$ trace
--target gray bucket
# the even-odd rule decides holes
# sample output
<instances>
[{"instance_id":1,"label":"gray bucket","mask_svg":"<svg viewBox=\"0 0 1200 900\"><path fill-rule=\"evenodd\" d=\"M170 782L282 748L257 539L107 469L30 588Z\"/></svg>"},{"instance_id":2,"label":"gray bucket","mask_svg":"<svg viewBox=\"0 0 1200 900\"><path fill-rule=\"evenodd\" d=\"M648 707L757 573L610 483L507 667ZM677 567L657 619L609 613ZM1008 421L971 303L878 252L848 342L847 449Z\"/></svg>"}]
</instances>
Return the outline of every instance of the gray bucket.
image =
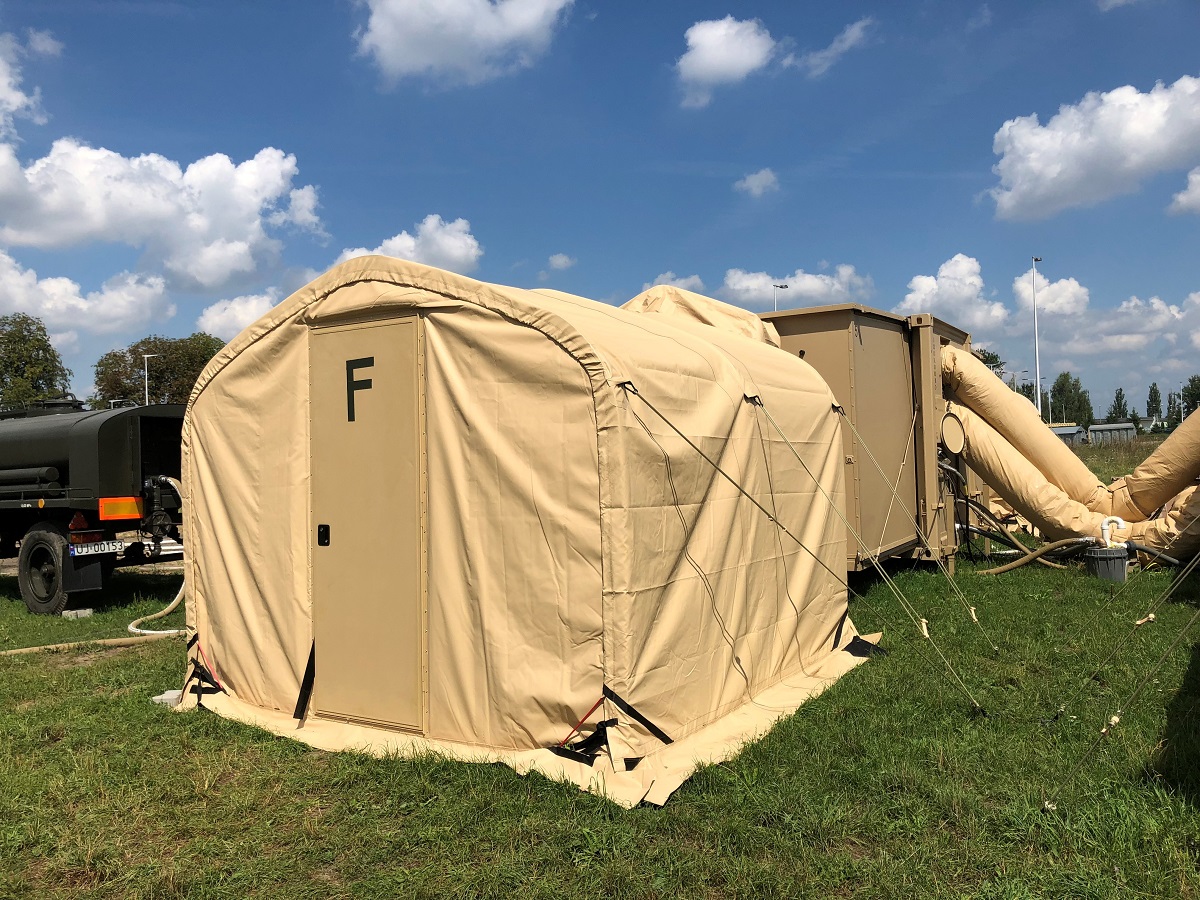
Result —
<instances>
[{"instance_id":1,"label":"gray bucket","mask_svg":"<svg viewBox=\"0 0 1200 900\"><path fill-rule=\"evenodd\" d=\"M1084 556L1085 569L1088 574L1109 582L1124 583L1126 580L1128 553L1125 548L1092 548L1085 551Z\"/></svg>"}]
</instances>

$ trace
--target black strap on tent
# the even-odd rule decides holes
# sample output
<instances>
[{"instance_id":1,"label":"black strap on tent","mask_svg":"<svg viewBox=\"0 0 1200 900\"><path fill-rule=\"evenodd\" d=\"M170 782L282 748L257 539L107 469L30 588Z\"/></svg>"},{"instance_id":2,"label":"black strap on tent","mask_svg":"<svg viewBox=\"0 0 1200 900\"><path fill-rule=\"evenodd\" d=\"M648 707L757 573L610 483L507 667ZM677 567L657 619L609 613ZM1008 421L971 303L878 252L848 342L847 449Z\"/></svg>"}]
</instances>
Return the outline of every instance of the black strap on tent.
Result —
<instances>
[{"instance_id":1,"label":"black strap on tent","mask_svg":"<svg viewBox=\"0 0 1200 900\"><path fill-rule=\"evenodd\" d=\"M305 717L309 703L315 678L315 640L311 645L305 670L300 687L293 716L297 720L301 720Z\"/></svg>"},{"instance_id":2,"label":"black strap on tent","mask_svg":"<svg viewBox=\"0 0 1200 900\"><path fill-rule=\"evenodd\" d=\"M603 686L603 695L612 702L620 710L628 715L648 730L652 735L665 744L670 744L674 741L661 729L608 687Z\"/></svg>"},{"instance_id":3,"label":"black strap on tent","mask_svg":"<svg viewBox=\"0 0 1200 900\"><path fill-rule=\"evenodd\" d=\"M607 729L617 725L618 719L610 719L599 722L593 732L585 738L570 745L556 745L546 748L556 755L585 765L592 766L596 758L607 743Z\"/></svg>"},{"instance_id":4,"label":"black strap on tent","mask_svg":"<svg viewBox=\"0 0 1200 900\"><path fill-rule=\"evenodd\" d=\"M841 643L844 627L848 618L848 607L843 613L836 628L832 643L833 648L838 648Z\"/></svg>"},{"instance_id":5,"label":"black strap on tent","mask_svg":"<svg viewBox=\"0 0 1200 900\"><path fill-rule=\"evenodd\" d=\"M198 660L192 659L191 668L184 683L193 682L188 691L197 697L197 705L201 707L204 696L223 692L221 688L207 668Z\"/></svg>"},{"instance_id":6,"label":"black strap on tent","mask_svg":"<svg viewBox=\"0 0 1200 900\"><path fill-rule=\"evenodd\" d=\"M858 658L868 658L876 656L886 656L888 651L876 644L872 643L857 635L855 635L847 645L842 649L849 654Z\"/></svg>"},{"instance_id":7,"label":"black strap on tent","mask_svg":"<svg viewBox=\"0 0 1200 900\"><path fill-rule=\"evenodd\" d=\"M194 646L198 645L199 639L199 635L197 630L191 636L186 643L185 649L190 652Z\"/></svg>"}]
</instances>

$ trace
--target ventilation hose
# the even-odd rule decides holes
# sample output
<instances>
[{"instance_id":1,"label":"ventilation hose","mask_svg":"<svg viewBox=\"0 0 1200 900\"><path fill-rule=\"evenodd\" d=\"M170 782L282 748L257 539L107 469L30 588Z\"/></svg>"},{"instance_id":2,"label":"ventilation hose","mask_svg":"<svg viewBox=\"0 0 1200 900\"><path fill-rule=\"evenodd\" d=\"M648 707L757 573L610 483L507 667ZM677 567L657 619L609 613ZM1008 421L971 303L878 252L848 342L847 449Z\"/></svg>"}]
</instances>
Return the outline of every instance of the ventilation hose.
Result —
<instances>
[{"instance_id":1,"label":"ventilation hose","mask_svg":"<svg viewBox=\"0 0 1200 900\"><path fill-rule=\"evenodd\" d=\"M1000 575L1016 569L1031 562L1037 561L1045 554L1069 547L1075 546L1082 547L1087 544L1094 544L1094 538L1081 538L1076 537L1062 540L1044 545L1028 555L1007 564L980 572L981 575Z\"/></svg>"},{"instance_id":2,"label":"ventilation hose","mask_svg":"<svg viewBox=\"0 0 1200 900\"><path fill-rule=\"evenodd\" d=\"M1183 565L1180 561L1150 547L1130 541L1126 541L1126 546L1138 552L1153 556L1165 564L1177 567Z\"/></svg>"},{"instance_id":3,"label":"ventilation hose","mask_svg":"<svg viewBox=\"0 0 1200 900\"><path fill-rule=\"evenodd\" d=\"M1001 541L1024 555L1026 562L1037 560L1041 566L1062 569L1066 566L1041 558L1018 541L1013 539L1008 541ZM970 498L966 498L967 505L976 512L983 519L988 519L999 533L1004 533L1004 524L984 505Z\"/></svg>"},{"instance_id":4,"label":"ventilation hose","mask_svg":"<svg viewBox=\"0 0 1200 900\"><path fill-rule=\"evenodd\" d=\"M165 636L186 634L186 629L174 629L166 630L144 629L140 627L143 623L163 618L173 612L183 600L186 583L186 574L185 581L181 585L175 597L168 605L158 612L136 619L128 625L128 632L135 635L156 635ZM167 483L176 494L179 499L181 509L183 504L182 486L178 480L165 476L160 476L160 480Z\"/></svg>"}]
</instances>

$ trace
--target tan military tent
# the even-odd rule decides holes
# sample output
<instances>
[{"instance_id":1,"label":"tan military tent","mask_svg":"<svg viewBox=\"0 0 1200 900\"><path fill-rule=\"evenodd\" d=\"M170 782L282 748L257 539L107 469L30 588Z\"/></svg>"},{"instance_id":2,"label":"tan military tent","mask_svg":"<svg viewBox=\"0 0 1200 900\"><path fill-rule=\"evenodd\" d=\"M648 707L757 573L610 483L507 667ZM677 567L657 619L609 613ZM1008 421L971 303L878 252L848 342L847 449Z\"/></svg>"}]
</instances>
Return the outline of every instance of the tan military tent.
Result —
<instances>
[{"instance_id":1,"label":"tan military tent","mask_svg":"<svg viewBox=\"0 0 1200 900\"><path fill-rule=\"evenodd\" d=\"M185 700L324 748L406 753L433 750L459 759L500 761L602 792L621 803L662 802L702 761L718 761L856 664L843 584L845 535L822 490L840 502L843 469L839 426L828 387L807 364L775 348L714 327L675 328L669 322L576 297L489 285L429 267L377 256L346 261L290 297L243 332L213 360L197 382L184 425L189 663ZM793 446L820 484L796 463Z\"/></svg>"}]
</instances>

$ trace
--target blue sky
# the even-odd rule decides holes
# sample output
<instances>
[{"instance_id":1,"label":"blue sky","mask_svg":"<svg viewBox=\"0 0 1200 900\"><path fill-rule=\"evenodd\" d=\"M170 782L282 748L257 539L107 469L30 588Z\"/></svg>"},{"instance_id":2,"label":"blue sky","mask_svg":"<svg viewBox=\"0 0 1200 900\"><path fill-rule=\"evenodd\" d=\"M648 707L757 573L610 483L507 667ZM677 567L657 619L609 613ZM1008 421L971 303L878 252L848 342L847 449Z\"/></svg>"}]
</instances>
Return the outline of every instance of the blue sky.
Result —
<instances>
[{"instance_id":1,"label":"blue sky","mask_svg":"<svg viewBox=\"0 0 1200 900\"><path fill-rule=\"evenodd\" d=\"M1000 352L1012 371L1033 370L1030 257L1040 255L1038 294L1044 378L1067 368L1081 377L1101 415L1119 385L1140 408L1152 379L1166 390L1200 369L1200 7L1192 0L1052 0L1048 2L640 3L587 0L336 0L328 3L0 0L0 312L27 311L44 317L85 395L97 356L149 333L185 335L201 326L225 338L349 252L381 249L499 283L556 288L619 304L655 281L671 281L758 311L771 307L771 282L788 281L780 306L852 301L899 311L933 311Z\"/></svg>"}]
</instances>

